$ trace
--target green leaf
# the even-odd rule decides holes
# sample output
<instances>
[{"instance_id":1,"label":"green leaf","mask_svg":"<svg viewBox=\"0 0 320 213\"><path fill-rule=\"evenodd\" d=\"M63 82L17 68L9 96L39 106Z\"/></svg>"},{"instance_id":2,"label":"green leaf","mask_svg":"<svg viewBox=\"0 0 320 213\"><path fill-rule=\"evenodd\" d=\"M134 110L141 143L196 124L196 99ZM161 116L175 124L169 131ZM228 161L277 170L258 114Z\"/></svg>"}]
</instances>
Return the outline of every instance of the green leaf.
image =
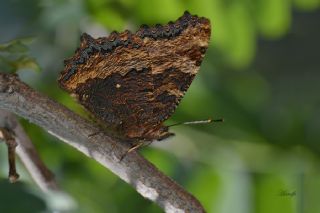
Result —
<instances>
[{"instance_id":1,"label":"green leaf","mask_svg":"<svg viewBox=\"0 0 320 213\"><path fill-rule=\"evenodd\" d=\"M103 9L96 11L95 12L93 15L96 20L108 28L114 30L119 30L117 31L123 30L123 28L125 25L125 21L121 14L111 9L107 8L106 8L104 9Z\"/></svg>"},{"instance_id":2,"label":"green leaf","mask_svg":"<svg viewBox=\"0 0 320 213\"><path fill-rule=\"evenodd\" d=\"M169 21L171 20L173 21L183 14L184 10L183 4L179 1L165 0L160 1L138 0L135 5L135 9L136 13L139 17L139 20L143 23L152 25L158 22L164 24Z\"/></svg>"},{"instance_id":3,"label":"green leaf","mask_svg":"<svg viewBox=\"0 0 320 213\"><path fill-rule=\"evenodd\" d=\"M14 61L13 60L13 65L15 68L15 72L22 69L29 69L34 71L38 71L39 72L41 70L38 64L34 58L27 56L23 56L18 59Z\"/></svg>"},{"instance_id":4,"label":"green leaf","mask_svg":"<svg viewBox=\"0 0 320 213\"><path fill-rule=\"evenodd\" d=\"M29 56L25 55L18 57L19 58L10 59L10 57L5 57L0 55L0 71L3 72L14 73L21 70L26 69L36 71L41 71L39 64L37 63L35 59Z\"/></svg>"},{"instance_id":5,"label":"green leaf","mask_svg":"<svg viewBox=\"0 0 320 213\"><path fill-rule=\"evenodd\" d=\"M227 16L225 19L227 19L227 23L229 26L229 32L232 36L232 39L229 40L229 46L226 46L226 52L228 55L229 62L235 67L239 68L243 68L249 65L253 58L255 54L256 43L256 39L255 30L253 26L253 22L251 19L248 8L243 4L239 2L234 3L229 5L228 9L226 10Z\"/></svg>"},{"instance_id":6,"label":"green leaf","mask_svg":"<svg viewBox=\"0 0 320 213\"><path fill-rule=\"evenodd\" d=\"M288 0L258 0L257 3L256 12L257 20L257 24L260 31L265 37L274 39L279 38L289 31L291 20L291 2Z\"/></svg>"},{"instance_id":7,"label":"green leaf","mask_svg":"<svg viewBox=\"0 0 320 213\"><path fill-rule=\"evenodd\" d=\"M10 72L8 73L16 72L20 70L25 69L37 71L40 71L40 67L34 58L28 55L29 48L28 45L35 39L32 37L24 37L26 38L21 38L9 41L10 42L0 44L0 70L3 72Z\"/></svg>"},{"instance_id":8,"label":"green leaf","mask_svg":"<svg viewBox=\"0 0 320 213\"><path fill-rule=\"evenodd\" d=\"M6 43L0 44L0 52L17 53L26 53L29 49L28 44L30 44L33 40L35 38L31 37L27 37L25 38L21 38L13 40L10 41Z\"/></svg>"}]
</instances>

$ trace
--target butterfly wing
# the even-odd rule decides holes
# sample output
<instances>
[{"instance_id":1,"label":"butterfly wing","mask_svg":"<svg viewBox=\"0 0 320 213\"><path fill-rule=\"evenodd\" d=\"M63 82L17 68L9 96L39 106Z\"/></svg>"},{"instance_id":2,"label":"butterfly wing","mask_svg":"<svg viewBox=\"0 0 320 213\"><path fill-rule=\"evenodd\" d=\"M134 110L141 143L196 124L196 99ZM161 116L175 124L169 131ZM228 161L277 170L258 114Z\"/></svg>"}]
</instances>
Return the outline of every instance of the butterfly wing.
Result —
<instances>
[{"instance_id":1,"label":"butterfly wing","mask_svg":"<svg viewBox=\"0 0 320 213\"><path fill-rule=\"evenodd\" d=\"M81 104L106 125L127 138L134 139L157 139L161 137L161 133L165 132L162 125L163 121L171 116L198 71L208 45L210 37L210 24L208 20L186 13L174 23L169 23L164 26L158 25L151 27L143 26L133 35L129 30L119 34L114 32L108 37L94 39L86 34L82 35L80 47L72 58L66 61L66 66L59 79L60 86L70 92L76 94Z\"/></svg>"}]
</instances>

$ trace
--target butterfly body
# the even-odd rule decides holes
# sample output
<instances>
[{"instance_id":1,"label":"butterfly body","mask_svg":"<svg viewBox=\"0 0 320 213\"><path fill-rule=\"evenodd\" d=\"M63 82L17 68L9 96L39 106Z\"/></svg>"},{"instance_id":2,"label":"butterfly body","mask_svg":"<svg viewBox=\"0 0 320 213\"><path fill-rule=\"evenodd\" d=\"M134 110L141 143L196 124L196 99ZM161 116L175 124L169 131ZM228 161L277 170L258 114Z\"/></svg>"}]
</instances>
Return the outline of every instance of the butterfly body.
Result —
<instances>
[{"instance_id":1,"label":"butterfly body","mask_svg":"<svg viewBox=\"0 0 320 213\"><path fill-rule=\"evenodd\" d=\"M61 87L70 93L75 94L81 104L108 128L129 140L134 141L144 140L145 141L160 140L172 135L162 123L171 116L193 80L199 69L209 42L211 29L209 20L186 13L175 22L153 27L142 26L135 34L128 31L120 33L113 32L109 37L94 39L86 34L82 34L80 47L72 58L65 61L65 68L58 81Z\"/></svg>"}]
</instances>

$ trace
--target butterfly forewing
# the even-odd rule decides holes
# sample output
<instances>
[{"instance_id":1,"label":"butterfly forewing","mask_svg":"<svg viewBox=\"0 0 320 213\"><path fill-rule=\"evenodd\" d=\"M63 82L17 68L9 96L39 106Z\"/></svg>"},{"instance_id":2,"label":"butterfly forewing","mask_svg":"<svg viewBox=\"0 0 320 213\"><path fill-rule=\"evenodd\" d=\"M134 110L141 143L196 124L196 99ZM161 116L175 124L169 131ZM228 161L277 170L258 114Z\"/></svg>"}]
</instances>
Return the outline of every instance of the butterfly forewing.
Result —
<instances>
[{"instance_id":1,"label":"butterfly forewing","mask_svg":"<svg viewBox=\"0 0 320 213\"><path fill-rule=\"evenodd\" d=\"M210 24L208 20L186 13L175 22L164 26L158 25L154 27L143 26L134 34L129 31L121 33L113 33L108 37L94 39L85 33L82 37L80 47L72 58L66 61L66 66L59 79L60 86L70 92L76 94L81 104L108 127L129 139L150 140L162 138L166 129L162 129L162 122L171 116L198 71L208 45L210 37Z\"/></svg>"}]
</instances>

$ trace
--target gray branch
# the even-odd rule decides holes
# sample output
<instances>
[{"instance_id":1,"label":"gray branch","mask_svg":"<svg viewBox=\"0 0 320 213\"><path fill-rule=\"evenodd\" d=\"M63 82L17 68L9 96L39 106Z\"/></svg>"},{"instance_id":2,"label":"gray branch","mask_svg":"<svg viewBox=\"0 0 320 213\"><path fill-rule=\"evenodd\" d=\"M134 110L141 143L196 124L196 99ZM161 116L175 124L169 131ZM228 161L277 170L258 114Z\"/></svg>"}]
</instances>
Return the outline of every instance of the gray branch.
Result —
<instances>
[{"instance_id":1,"label":"gray branch","mask_svg":"<svg viewBox=\"0 0 320 213\"><path fill-rule=\"evenodd\" d=\"M14 134L15 139L18 145L16 149L17 154L24 165L37 185L41 188L42 191L46 192L54 190L54 191L58 191L58 187L56 182L52 173L45 165L38 154L36 149L20 124L17 119L15 115L5 110L0 110L0 127L6 128L11 130Z\"/></svg>"},{"instance_id":2,"label":"gray branch","mask_svg":"<svg viewBox=\"0 0 320 213\"><path fill-rule=\"evenodd\" d=\"M149 199L156 203L167 212L204 212L203 208L197 199L187 192L174 181L162 173L151 163L145 159L135 151L131 152L120 162L121 157L126 153L129 148L128 144L102 132L99 127L76 114L60 104L41 94L31 88L19 80L16 75L0 74L0 108L4 109L23 117L41 127L64 142L79 150L79 151L92 158L111 171L133 187L144 197ZM101 132L97 134L94 133Z\"/></svg>"}]
</instances>

